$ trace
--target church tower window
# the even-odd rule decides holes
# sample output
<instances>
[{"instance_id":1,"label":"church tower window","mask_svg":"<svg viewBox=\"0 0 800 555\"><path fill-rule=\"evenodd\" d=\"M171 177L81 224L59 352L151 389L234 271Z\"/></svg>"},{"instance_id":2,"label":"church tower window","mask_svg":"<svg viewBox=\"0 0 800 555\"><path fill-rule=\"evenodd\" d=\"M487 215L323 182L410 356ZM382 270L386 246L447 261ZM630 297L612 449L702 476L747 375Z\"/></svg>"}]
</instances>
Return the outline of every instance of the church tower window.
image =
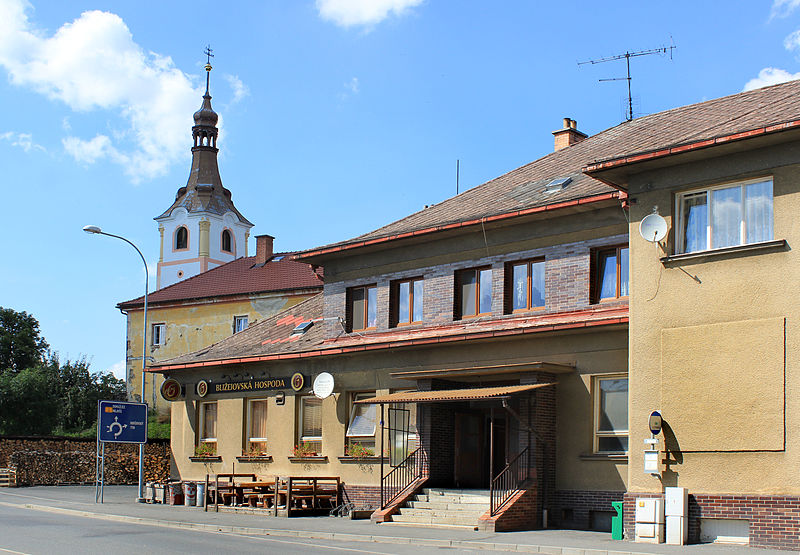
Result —
<instances>
[{"instance_id":1,"label":"church tower window","mask_svg":"<svg viewBox=\"0 0 800 555\"><path fill-rule=\"evenodd\" d=\"M181 226L176 230L175 239L175 250L180 250L188 248L188 232L185 226Z\"/></svg>"},{"instance_id":2,"label":"church tower window","mask_svg":"<svg viewBox=\"0 0 800 555\"><path fill-rule=\"evenodd\" d=\"M231 232L227 229L222 231L221 245L221 249L223 252L232 253L232 239Z\"/></svg>"}]
</instances>

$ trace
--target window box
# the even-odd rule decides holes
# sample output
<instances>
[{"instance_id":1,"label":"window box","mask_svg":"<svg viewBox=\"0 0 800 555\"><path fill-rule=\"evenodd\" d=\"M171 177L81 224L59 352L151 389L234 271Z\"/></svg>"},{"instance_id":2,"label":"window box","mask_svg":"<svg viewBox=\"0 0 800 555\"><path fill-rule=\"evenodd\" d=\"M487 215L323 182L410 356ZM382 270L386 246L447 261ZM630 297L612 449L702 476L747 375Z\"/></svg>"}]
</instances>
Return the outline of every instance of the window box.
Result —
<instances>
[{"instance_id":1,"label":"window box","mask_svg":"<svg viewBox=\"0 0 800 555\"><path fill-rule=\"evenodd\" d=\"M627 453L587 453L579 455L579 459L587 461L601 461L627 464L628 460L628 456Z\"/></svg>"},{"instance_id":2,"label":"window box","mask_svg":"<svg viewBox=\"0 0 800 555\"><path fill-rule=\"evenodd\" d=\"M328 457L324 455L309 455L307 456L289 456L288 459L289 461L294 463L311 462L328 462Z\"/></svg>"},{"instance_id":3,"label":"window box","mask_svg":"<svg viewBox=\"0 0 800 555\"><path fill-rule=\"evenodd\" d=\"M677 227L676 232L676 254L692 253L737 246L771 241L773 237L773 185L772 178L761 178L735 183L731 183L684 192L676 196Z\"/></svg>"},{"instance_id":4,"label":"window box","mask_svg":"<svg viewBox=\"0 0 800 555\"><path fill-rule=\"evenodd\" d=\"M219 455L203 455L201 456L190 456L189 459L192 462L200 462L207 463L222 462L222 457Z\"/></svg>"},{"instance_id":5,"label":"window box","mask_svg":"<svg viewBox=\"0 0 800 555\"><path fill-rule=\"evenodd\" d=\"M360 457L348 456L346 455L337 457L340 462L346 464L356 464L360 463L369 464L379 464L383 458L383 462L388 463L389 460L388 457L370 456L364 457Z\"/></svg>"},{"instance_id":6,"label":"window box","mask_svg":"<svg viewBox=\"0 0 800 555\"><path fill-rule=\"evenodd\" d=\"M273 457L270 455L257 455L255 456L243 455L241 456L237 456L236 459L238 462L247 463L268 463L273 461Z\"/></svg>"}]
</instances>

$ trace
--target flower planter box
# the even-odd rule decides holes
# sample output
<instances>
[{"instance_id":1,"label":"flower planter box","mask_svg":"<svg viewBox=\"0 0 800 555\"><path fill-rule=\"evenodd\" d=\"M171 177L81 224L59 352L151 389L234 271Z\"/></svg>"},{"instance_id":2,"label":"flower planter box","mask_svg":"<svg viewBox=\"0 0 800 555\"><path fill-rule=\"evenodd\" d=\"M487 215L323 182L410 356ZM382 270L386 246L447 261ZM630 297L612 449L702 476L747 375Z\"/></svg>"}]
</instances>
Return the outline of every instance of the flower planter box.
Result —
<instances>
[{"instance_id":1,"label":"flower planter box","mask_svg":"<svg viewBox=\"0 0 800 555\"><path fill-rule=\"evenodd\" d=\"M360 457L348 456L339 456L338 459L341 462L346 464L350 463L363 464L379 464L381 461L381 457L375 456ZM383 457L383 462L388 462L388 457Z\"/></svg>"},{"instance_id":2,"label":"flower planter box","mask_svg":"<svg viewBox=\"0 0 800 555\"><path fill-rule=\"evenodd\" d=\"M304 456L300 457L290 456L288 458L290 462L328 462L328 456L312 455L314 456Z\"/></svg>"},{"instance_id":3,"label":"flower planter box","mask_svg":"<svg viewBox=\"0 0 800 555\"><path fill-rule=\"evenodd\" d=\"M200 462L207 463L222 462L222 457L218 455L213 456L190 456L189 459L192 462Z\"/></svg>"},{"instance_id":4,"label":"flower planter box","mask_svg":"<svg viewBox=\"0 0 800 555\"><path fill-rule=\"evenodd\" d=\"M238 462L245 463L265 463L272 462L274 458L270 455L266 455L252 456L242 455L244 456L237 456L236 458Z\"/></svg>"}]
</instances>

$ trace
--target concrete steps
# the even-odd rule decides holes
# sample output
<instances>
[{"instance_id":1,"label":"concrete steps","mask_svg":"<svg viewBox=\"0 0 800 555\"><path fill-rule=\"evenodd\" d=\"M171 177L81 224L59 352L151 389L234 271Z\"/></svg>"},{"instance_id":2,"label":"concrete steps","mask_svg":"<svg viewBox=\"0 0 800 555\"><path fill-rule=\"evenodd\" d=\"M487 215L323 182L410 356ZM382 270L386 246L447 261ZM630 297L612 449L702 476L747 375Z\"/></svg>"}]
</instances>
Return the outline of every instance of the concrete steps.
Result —
<instances>
[{"instance_id":1,"label":"concrete steps","mask_svg":"<svg viewBox=\"0 0 800 555\"><path fill-rule=\"evenodd\" d=\"M489 509L489 492L485 490L464 490L433 488L425 488L395 514L392 518L392 522L404 524L477 528L479 517Z\"/></svg>"}]
</instances>

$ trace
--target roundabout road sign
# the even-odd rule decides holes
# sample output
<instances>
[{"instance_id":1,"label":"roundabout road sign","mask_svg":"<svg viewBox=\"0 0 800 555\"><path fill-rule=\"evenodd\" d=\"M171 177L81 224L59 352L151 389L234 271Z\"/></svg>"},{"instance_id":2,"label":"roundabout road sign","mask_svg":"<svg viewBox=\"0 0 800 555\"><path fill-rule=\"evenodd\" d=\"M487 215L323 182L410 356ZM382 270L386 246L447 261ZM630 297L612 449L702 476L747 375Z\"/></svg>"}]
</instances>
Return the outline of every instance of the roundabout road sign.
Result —
<instances>
[{"instance_id":1,"label":"roundabout road sign","mask_svg":"<svg viewBox=\"0 0 800 555\"><path fill-rule=\"evenodd\" d=\"M113 401L99 401L99 416L98 420L99 440L103 442L136 443L142 444L147 442L147 404Z\"/></svg>"}]
</instances>

